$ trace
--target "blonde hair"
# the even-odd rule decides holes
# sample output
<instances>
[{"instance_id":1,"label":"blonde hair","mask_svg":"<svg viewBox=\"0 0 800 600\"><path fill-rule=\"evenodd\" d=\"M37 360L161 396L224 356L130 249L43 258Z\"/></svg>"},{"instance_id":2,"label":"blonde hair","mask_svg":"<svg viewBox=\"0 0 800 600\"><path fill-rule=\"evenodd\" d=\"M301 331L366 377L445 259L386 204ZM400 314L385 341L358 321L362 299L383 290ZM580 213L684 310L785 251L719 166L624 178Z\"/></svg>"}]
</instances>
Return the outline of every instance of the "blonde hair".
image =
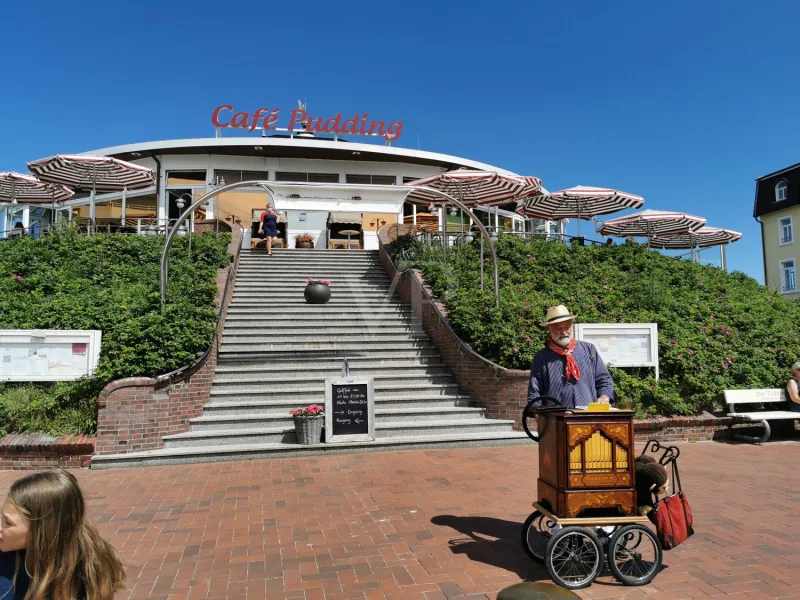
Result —
<instances>
[{"instance_id":1,"label":"blonde hair","mask_svg":"<svg viewBox=\"0 0 800 600\"><path fill-rule=\"evenodd\" d=\"M30 531L26 557L26 563L30 572L30 585L24 600L73 600L83 593L89 600L113 600L114 593L124 588L125 570L114 547L102 538L93 524L86 519L84 499L76 478L66 471L54 471L33 474L13 482L7 498L29 522Z\"/></svg>"},{"instance_id":2,"label":"blonde hair","mask_svg":"<svg viewBox=\"0 0 800 600\"><path fill-rule=\"evenodd\" d=\"M796 372L794 371L800 370L800 361L796 361L791 367L791 372Z\"/></svg>"}]
</instances>

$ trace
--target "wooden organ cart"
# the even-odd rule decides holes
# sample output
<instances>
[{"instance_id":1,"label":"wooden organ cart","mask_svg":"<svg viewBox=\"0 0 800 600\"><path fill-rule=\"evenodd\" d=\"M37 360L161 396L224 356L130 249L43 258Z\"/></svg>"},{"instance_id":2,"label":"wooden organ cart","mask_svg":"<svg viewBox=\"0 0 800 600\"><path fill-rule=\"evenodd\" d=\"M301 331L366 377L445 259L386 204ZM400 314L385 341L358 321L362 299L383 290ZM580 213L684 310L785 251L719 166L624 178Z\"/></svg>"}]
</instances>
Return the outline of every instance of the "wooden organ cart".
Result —
<instances>
[{"instance_id":1,"label":"wooden organ cart","mask_svg":"<svg viewBox=\"0 0 800 600\"><path fill-rule=\"evenodd\" d=\"M638 515L635 485L633 411L613 409L594 413L584 409L546 408L534 409L528 406L523 414L523 423L529 436L539 443L539 474L535 510L523 525L522 542L526 553L537 562L544 563L554 581L564 587L575 590L590 585L602 570L606 560L613 575L625 585L643 585L651 581L660 567L662 552L657 536L644 524L649 523L648 517ZM528 419L535 416L537 436L529 427Z\"/></svg>"}]
</instances>

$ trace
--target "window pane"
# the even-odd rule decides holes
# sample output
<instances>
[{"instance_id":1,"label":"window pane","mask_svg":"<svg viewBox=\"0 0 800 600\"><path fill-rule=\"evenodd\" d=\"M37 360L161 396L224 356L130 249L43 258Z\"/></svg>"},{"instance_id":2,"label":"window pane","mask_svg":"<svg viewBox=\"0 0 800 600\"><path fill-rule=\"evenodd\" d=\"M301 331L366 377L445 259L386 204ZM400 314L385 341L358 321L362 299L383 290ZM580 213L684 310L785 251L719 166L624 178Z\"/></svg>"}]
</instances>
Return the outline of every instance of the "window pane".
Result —
<instances>
[{"instance_id":1,"label":"window pane","mask_svg":"<svg viewBox=\"0 0 800 600\"><path fill-rule=\"evenodd\" d=\"M175 171L171 170L167 172L167 185L204 185L206 182L206 171Z\"/></svg>"},{"instance_id":2,"label":"window pane","mask_svg":"<svg viewBox=\"0 0 800 600\"><path fill-rule=\"evenodd\" d=\"M346 174L346 182L350 184L371 184L371 176L366 175Z\"/></svg>"},{"instance_id":3,"label":"window pane","mask_svg":"<svg viewBox=\"0 0 800 600\"><path fill-rule=\"evenodd\" d=\"M339 183L339 175L334 173L335 174L319 173L308 173L308 182L327 183Z\"/></svg>"},{"instance_id":4,"label":"window pane","mask_svg":"<svg viewBox=\"0 0 800 600\"><path fill-rule=\"evenodd\" d=\"M375 185L396 185L396 178L397 177L393 176L373 175L371 183Z\"/></svg>"},{"instance_id":5,"label":"window pane","mask_svg":"<svg viewBox=\"0 0 800 600\"><path fill-rule=\"evenodd\" d=\"M268 171L252 171L230 170L215 170L214 175L223 179L225 184L238 183L244 181L265 180L269 180L269 175Z\"/></svg>"},{"instance_id":6,"label":"window pane","mask_svg":"<svg viewBox=\"0 0 800 600\"><path fill-rule=\"evenodd\" d=\"M276 181L301 182L308 182L308 173L284 172L276 172Z\"/></svg>"}]
</instances>

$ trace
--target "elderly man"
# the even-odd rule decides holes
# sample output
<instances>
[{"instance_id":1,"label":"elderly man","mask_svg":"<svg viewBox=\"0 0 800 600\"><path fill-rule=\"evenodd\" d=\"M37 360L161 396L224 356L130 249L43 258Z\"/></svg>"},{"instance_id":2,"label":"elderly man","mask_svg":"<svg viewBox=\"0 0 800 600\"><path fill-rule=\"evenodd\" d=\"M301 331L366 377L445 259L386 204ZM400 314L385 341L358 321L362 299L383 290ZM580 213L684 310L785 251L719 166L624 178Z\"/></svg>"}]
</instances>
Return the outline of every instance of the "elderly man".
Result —
<instances>
[{"instance_id":1,"label":"elderly man","mask_svg":"<svg viewBox=\"0 0 800 600\"><path fill-rule=\"evenodd\" d=\"M548 328L549 333L545 347L535 355L531 368L531 376L528 389L528 402L537 406L541 405L540 397L547 396L557 399L559 405L567 408L585 408L592 402L611 403L613 399L613 381L594 345L589 343L575 340L573 336L573 323L576 317L564 305L548 308L546 319L541 325Z\"/></svg>"}]
</instances>

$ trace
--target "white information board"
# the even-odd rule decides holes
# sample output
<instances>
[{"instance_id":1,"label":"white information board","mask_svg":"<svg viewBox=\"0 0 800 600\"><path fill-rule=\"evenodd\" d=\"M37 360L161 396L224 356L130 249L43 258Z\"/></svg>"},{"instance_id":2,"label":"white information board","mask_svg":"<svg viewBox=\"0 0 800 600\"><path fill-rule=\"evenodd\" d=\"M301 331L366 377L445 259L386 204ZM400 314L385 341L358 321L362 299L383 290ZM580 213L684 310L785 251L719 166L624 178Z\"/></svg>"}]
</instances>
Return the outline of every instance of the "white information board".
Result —
<instances>
[{"instance_id":1,"label":"white information board","mask_svg":"<svg viewBox=\"0 0 800 600\"><path fill-rule=\"evenodd\" d=\"M102 332L98 330L0 330L0 381L36 382L47 381L65 381L74 380L93 373L97 366L101 347Z\"/></svg>"},{"instance_id":2,"label":"white information board","mask_svg":"<svg viewBox=\"0 0 800 600\"><path fill-rule=\"evenodd\" d=\"M616 367L655 367L655 378L659 379L658 352L658 335L656 323L606 323L598 324L576 323L575 328L575 337L579 340L591 343L596 347L605 364L610 364Z\"/></svg>"}]
</instances>

